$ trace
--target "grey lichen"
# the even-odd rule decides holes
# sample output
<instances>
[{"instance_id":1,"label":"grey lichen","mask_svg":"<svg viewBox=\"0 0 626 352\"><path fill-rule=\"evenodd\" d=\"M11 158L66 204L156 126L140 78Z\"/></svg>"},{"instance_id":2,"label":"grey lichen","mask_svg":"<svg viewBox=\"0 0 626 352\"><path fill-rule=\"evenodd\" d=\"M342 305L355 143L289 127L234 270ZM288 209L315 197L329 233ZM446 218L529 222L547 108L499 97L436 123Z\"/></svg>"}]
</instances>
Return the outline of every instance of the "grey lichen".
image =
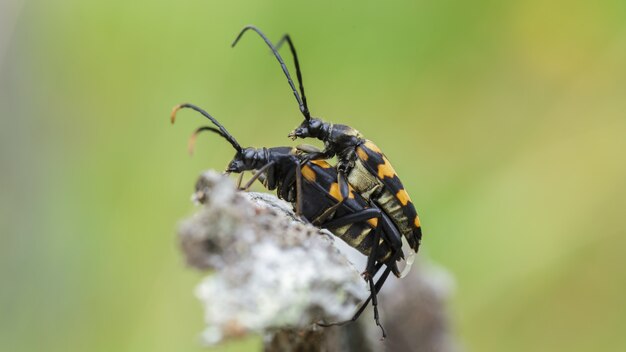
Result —
<instances>
[{"instance_id":1,"label":"grey lichen","mask_svg":"<svg viewBox=\"0 0 626 352\"><path fill-rule=\"evenodd\" d=\"M199 269L213 269L214 273L206 277L197 287L196 294L204 306L206 326L203 337L207 343L216 343L227 337L239 336L249 332L263 333L280 329L313 329L315 322L323 318L330 321L349 319L361 301L367 297L368 290L358 271L333 244L333 238L326 232L299 220L291 210L291 206L271 195L238 191L229 178L209 170L201 176L197 183L193 199L201 204L199 211L181 224L179 232L180 242L188 264Z\"/></svg>"}]
</instances>

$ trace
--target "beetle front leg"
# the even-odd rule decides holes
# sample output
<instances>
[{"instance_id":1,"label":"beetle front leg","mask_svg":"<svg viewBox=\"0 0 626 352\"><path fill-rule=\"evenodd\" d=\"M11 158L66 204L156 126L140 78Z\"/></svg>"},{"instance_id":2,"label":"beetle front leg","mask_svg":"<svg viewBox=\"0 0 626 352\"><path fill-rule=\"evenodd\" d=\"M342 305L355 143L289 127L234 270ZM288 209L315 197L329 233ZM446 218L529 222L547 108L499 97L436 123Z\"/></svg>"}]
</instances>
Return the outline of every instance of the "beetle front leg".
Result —
<instances>
[{"instance_id":1,"label":"beetle front leg","mask_svg":"<svg viewBox=\"0 0 626 352\"><path fill-rule=\"evenodd\" d=\"M243 179L244 174L245 173L241 172L238 177L237 180L237 189L241 190L242 189L241 186Z\"/></svg>"},{"instance_id":2,"label":"beetle front leg","mask_svg":"<svg viewBox=\"0 0 626 352\"><path fill-rule=\"evenodd\" d=\"M320 153L323 151L322 150L315 146L308 144L300 144L295 147L297 153L302 154Z\"/></svg>"},{"instance_id":3,"label":"beetle front leg","mask_svg":"<svg viewBox=\"0 0 626 352\"><path fill-rule=\"evenodd\" d=\"M300 157L300 161L301 165L303 165L312 160L323 160L331 158L335 155L335 153L327 149L323 151L316 147L311 145L303 144L296 147L298 153Z\"/></svg>"}]
</instances>

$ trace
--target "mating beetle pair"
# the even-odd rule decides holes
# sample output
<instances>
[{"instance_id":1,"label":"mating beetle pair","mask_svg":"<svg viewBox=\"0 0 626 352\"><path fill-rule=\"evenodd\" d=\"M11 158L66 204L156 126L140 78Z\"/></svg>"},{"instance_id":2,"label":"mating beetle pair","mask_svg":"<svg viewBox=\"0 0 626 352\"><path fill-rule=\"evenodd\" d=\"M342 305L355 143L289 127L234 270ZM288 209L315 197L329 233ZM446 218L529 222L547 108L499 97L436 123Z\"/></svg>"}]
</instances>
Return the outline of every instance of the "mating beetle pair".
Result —
<instances>
[{"instance_id":1,"label":"mating beetle pair","mask_svg":"<svg viewBox=\"0 0 626 352\"><path fill-rule=\"evenodd\" d=\"M216 127L201 127L192 135L194 141L197 133L207 130L218 134L230 142L237 153L228 166L227 172L257 171L245 188L261 176L265 186L270 190L276 189L278 196L294 204L297 213L315 225L327 229L368 257L364 278L369 282L371 294L350 321L356 320L372 299L376 324L382 328L383 338L387 335L379 321L376 295L391 272L401 277L396 261L406 258L402 248L403 237L411 247L406 256L408 266L421 241L421 227L415 208L393 168L385 156L375 144L363 138L359 132L349 126L333 124L311 117L304 92L300 67L295 48L289 36L285 34L276 47L257 27L247 26L241 31L232 45L236 44L247 30L252 30L261 36L279 62L305 119L298 128L289 134L292 139L312 137L323 141L326 148L322 151L310 146L263 148L242 148L221 124L205 111L192 104L182 104L175 107L171 116L173 123L178 109L189 108L195 110L210 120ZM278 50L282 42L287 42L293 57L299 84L299 93ZM337 155L338 163L334 168L324 160ZM384 264L385 269L375 283L373 278ZM318 323L324 327L343 323Z\"/></svg>"}]
</instances>

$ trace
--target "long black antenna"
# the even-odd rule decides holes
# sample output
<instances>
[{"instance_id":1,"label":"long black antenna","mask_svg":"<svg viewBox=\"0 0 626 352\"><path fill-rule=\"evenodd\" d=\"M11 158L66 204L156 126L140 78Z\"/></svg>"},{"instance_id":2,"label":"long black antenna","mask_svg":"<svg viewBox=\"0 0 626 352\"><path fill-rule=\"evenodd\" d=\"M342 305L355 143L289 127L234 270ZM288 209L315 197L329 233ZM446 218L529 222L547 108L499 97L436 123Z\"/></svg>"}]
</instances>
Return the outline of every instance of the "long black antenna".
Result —
<instances>
[{"instance_id":1,"label":"long black antenna","mask_svg":"<svg viewBox=\"0 0 626 352\"><path fill-rule=\"evenodd\" d=\"M286 41L289 47L293 57L294 63L296 70L297 80L298 78L300 92L302 99L303 104L307 112L309 111L307 101L304 90L303 81L300 67L298 58L295 47L289 35L290 34L285 34L278 42L275 47L277 51L281 48L282 44Z\"/></svg>"},{"instance_id":2,"label":"long black antenna","mask_svg":"<svg viewBox=\"0 0 626 352\"><path fill-rule=\"evenodd\" d=\"M279 62L283 71L287 78L289 84L298 103L301 112L304 116L306 120L310 120L310 113L305 103L298 93L290 74L282 58L272 43L259 29L252 25L248 25L243 28L234 41L231 46L234 47L243 35L247 30L252 30L256 32L265 42L269 46L273 53L276 58Z\"/></svg>"},{"instance_id":3,"label":"long black antenna","mask_svg":"<svg viewBox=\"0 0 626 352\"><path fill-rule=\"evenodd\" d=\"M187 103L181 104L174 107L171 114L171 121L172 125L175 121L176 117L176 112L184 108L189 108L198 112L210 120L214 124L219 128L220 133L225 139L229 141L234 148L239 152L241 152L242 148L231 134L214 118L204 110L192 104Z\"/></svg>"},{"instance_id":4,"label":"long black antenna","mask_svg":"<svg viewBox=\"0 0 626 352\"><path fill-rule=\"evenodd\" d=\"M214 127L208 126L202 126L204 127L197 128L194 132L190 137L188 141L188 150L189 154L193 154L197 137L198 134L204 131L211 131L219 135L228 140L228 138L218 129Z\"/></svg>"}]
</instances>

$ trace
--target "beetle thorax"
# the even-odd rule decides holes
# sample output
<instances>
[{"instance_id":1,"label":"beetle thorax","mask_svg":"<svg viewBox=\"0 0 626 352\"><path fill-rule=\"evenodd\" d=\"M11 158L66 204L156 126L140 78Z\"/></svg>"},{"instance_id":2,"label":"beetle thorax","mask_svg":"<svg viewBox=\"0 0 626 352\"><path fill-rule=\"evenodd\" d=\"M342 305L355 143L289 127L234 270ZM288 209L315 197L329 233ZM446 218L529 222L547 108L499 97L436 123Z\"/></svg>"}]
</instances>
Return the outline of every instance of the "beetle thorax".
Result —
<instances>
[{"instance_id":1,"label":"beetle thorax","mask_svg":"<svg viewBox=\"0 0 626 352\"><path fill-rule=\"evenodd\" d=\"M267 149L268 148L262 148L258 149L254 149L254 154L251 156L253 165L254 165L254 169L259 169L264 166L270 161L269 158L269 153Z\"/></svg>"}]
</instances>

